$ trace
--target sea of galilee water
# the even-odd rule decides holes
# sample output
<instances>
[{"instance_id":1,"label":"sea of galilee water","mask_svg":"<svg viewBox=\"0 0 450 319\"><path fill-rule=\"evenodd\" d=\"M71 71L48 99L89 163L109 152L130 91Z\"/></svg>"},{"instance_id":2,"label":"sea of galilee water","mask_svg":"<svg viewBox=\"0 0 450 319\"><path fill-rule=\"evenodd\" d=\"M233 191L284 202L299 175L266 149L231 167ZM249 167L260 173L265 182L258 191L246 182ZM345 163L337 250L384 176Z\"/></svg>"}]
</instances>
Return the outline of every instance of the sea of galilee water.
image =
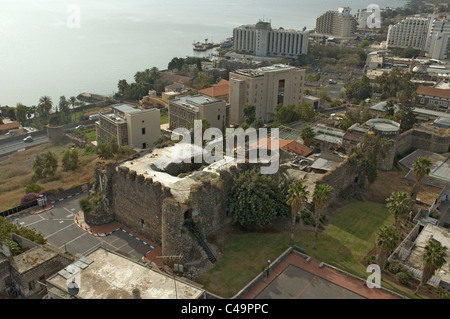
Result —
<instances>
[{"instance_id":1,"label":"sea of galilee water","mask_svg":"<svg viewBox=\"0 0 450 319\"><path fill-rule=\"evenodd\" d=\"M133 83L135 73L154 66L164 71L173 57L183 57L208 54L208 52L195 52L192 45L193 41L209 41L218 42L232 36L233 28L245 24L254 24L261 19L270 20L273 28L302 29L314 30L316 18L327 11L347 6L351 8L353 14L373 3L382 7L401 7L406 4L406 0L263 0L231 0L225 1L207 0L28 0L0 0L0 105L14 106L19 102L28 105L36 105L41 96L48 95L57 103L61 95L74 96L84 92L111 95L117 91L117 83L121 78Z\"/></svg>"}]
</instances>

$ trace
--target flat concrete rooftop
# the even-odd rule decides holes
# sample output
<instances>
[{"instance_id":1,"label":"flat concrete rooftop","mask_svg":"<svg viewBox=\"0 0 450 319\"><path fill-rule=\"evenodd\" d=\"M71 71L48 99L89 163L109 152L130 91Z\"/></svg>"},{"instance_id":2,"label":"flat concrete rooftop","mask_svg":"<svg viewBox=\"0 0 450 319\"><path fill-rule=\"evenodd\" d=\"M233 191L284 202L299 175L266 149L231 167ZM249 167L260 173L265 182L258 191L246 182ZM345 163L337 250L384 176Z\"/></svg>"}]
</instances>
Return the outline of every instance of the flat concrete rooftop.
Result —
<instances>
[{"instance_id":1,"label":"flat concrete rooftop","mask_svg":"<svg viewBox=\"0 0 450 319\"><path fill-rule=\"evenodd\" d=\"M79 290L77 297L83 299L133 299L133 289L138 288L141 299L197 299L203 295L204 290L163 273L155 271L112 252L106 250L102 248L99 248L87 256L92 262L89 266L84 269L80 270L80 277ZM63 291L67 291L67 279L57 273L46 281L52 285Z\"/></svg>"},{"instance_id":2,"label":"flat concrete rooftop","mask_svg":"<svg viewBox=\"0 0 450 319\"><path fill-rule=\"evenodd\" d=\"M13 257L15 265L16 270L21 274L22 274L38 265L50 260L58 255L56 252L44 246L40 246L31 249L17 256Z\"/></svg>"}]
</instances>

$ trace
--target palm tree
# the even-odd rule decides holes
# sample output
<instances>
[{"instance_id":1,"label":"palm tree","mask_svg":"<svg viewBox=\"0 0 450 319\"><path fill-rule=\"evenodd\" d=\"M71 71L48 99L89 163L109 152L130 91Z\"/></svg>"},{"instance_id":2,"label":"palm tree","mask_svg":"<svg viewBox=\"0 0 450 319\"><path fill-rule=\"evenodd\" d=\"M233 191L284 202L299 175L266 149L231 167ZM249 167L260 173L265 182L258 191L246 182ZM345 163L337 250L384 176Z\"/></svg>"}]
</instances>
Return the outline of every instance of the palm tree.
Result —
<instances>
[{"instance_id":1,"label":"palm tree","mask_svg":"<svg viewBox=\"0 0 450 319\"><path fill-rule=\"evenodd\" d=\"M386 206L389 212L393 214L395 220L395 224L397 224L400 219L404 216L411 211L411 202L409 197L407 193L403 192L393 192L389 198L388 197Z\"/></svg>"},{"instance_id":2,"label":"palm tree","mask_svg":"<svg viewBox=\"0 0 450 319\"><path fill-rule=\"evenodd\" d=\"M307 201L307 197L309 192L303 184L303 180L300 180L290 184L287 195L286 202L291 208L292 226L291 237L291 241L295 240L294 239L294 233L296 218L297 215Z\"/></svg>"},{"instance_id":3,"label":"palm tree","mask_svg":"<svg viewBox=\"0 0 450 319\"><path fill-rule=\"evenodd\" d=\"M397 243L400 238L400 233L395 227L391 226L385 226L380 228L377 234L376 240L377 256L377 262L381 269L384 269L388 257L391 252L397 245Z\"/></svg>"},{"instance_id":4,"label":"palm tree","mask_svg":"<svg viewBox=\"0 0 450 319\"><path fill-rule=\"evenodd\" d=\"M435 240L431 239L425 247L424 255L422 256L423 260L423 271L421 280L415 292L416 294L424 283L427 283L430 278L434 275L435 271L441 268L446 262L447 251L447 247L442 245L441 243Z\"/></svg>"},{"instance_id":5,"label":"palm tree","mask_svg":"<svg viewBox=\"0 0 450 319\"><path fill-rule=\"evenodd\" d=\"M72 107L72 109L74 109L76 104L77 100L75 96L73 96L69 97L69 100L68 100L70 104Z\"/></svg>"},{"instance_id":6,"label":"palm tree","mask_svg":"<svg viewBox=\"0 0 450 319\"><path fill-rule=\"evenodd\" d=\"M416 197L419 191L421 181L424 177L430 173L431 162L428 158L424 157L418 157L414 162L412 167L412 171L415 177L416 181L413 187L411 198L414 202L416 199Z\"/></svg>"},{"instance_id":7,"label":"palm tree","mask_svg":"<svg viewBox=\"0 0 450 319\"><path fill-rule=\"evenodd\" d=\"M53 105L52 99L48 96L43 96L39 99L38 110L39 116L42 117L46 118L49 116L51 109Z\"/></svg>"},{"instance_id":8,"label":"palm tree","mask_svg":"<svg viewBox=\"0 0 450 319\"><path fill-rule=\"evenodd\" d=\"M318 233L318 228L320 220L321 213L323 209L331 203L333 194L333 187L327 184L316 184L313 196L315 221L315 237L314 244L313 248L316 249Z\"/></svg>"}]
</instances>

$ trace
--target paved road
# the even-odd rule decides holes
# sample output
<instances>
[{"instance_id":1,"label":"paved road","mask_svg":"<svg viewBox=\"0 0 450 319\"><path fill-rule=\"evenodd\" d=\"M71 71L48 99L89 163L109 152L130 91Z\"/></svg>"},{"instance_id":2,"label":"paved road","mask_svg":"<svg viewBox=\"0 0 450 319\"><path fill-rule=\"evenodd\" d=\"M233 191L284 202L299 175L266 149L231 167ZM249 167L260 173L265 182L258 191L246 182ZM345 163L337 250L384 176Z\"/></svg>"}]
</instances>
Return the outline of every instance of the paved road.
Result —
<instances>
[{"instance_id":1,"label":"paved road","mask_svg":"<svg viewBox=\"0 0 450 319\"><path fill-rule=\"evenodd\" d=\"M84 193L66 200L56 203L53 209L38 214L22 213L9 216L8 220L17 224L34 230L43 234L49 244L62 250L65 250L74 255L78 254L84 255L101 245L108 250L114 251L134 260L138 261L153 248L131 236L129 233L119 230L105 237L97 237L82 229L74 222L75 214L80 211L79 203L79 199L86 196Z\"/></svg>"},{"instance_id":2,"label":"paved road","mask_svg":"<svg viewBox=\"0 0 450 319\"><path fill-rule=\"evenodd\" d=\"M40 136L34 137L32 142L24 142L23 139L18 140L8 143L0 145L0 156L2 156L19 150L24 149L27 147L34 146L41 144L46 143L49 141L47 135L44 135ZM27 135L23 135L24 139Z\"/></svg>"}]
</instances>

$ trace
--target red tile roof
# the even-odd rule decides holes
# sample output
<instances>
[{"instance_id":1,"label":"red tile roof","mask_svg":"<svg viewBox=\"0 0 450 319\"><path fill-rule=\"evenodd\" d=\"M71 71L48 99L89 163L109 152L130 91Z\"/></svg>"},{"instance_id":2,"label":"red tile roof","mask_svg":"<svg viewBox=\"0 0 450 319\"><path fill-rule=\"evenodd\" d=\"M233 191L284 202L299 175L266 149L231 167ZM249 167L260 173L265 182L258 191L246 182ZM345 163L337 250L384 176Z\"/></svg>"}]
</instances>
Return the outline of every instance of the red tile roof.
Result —
<instances>
[{"instance_id":1,"label":"red tile roof","mask_svg":"<svg viewBox=\"0 0 450 319\"><path fill-rule=\"evenodd\" d=\"M9 130L16 129L20 128L20 123L18 122L10 122L12 123L2 124L0 126L0 131L4 131Z\"/></svg>"},{"instance_id":2,"label":"red tile roof","mask_svg":"<svg viewBox=\"0 0 450 319\"><path fill-rule=\"evenodd\" d=\"M209 96L214 97L224 96L229 94L229 81L222 79L221 81L214 86L200 90L199 93L201 93Z\"/></svg>"},{"instance_id":3,"label":"red tile roof","mask_svg":"<svg viewBox=\"0 0 450 319\"><path fill-rule=\"evenodd\" d=\"M284 150L288 152L293 152L298 155L304 157L306 157L310 155L314 151L308 147L293 140L284 140L280 139L279 142L279 148ZM271 147L271 138L267 137L267 148L270 149Z\"/></svg>"},{"instance_id":4,"label":"red tile roof","mask_svg":"<svg viewBox=\"0 0 450 319\"><path fill-rule=\"evenodd\" d=\"M448 99L450 99L450 90L448 89L440 89L428 86L418 86L417 91L419 95L426 95L430 96L443 98Z\"/></svg>"}]
</instances>

